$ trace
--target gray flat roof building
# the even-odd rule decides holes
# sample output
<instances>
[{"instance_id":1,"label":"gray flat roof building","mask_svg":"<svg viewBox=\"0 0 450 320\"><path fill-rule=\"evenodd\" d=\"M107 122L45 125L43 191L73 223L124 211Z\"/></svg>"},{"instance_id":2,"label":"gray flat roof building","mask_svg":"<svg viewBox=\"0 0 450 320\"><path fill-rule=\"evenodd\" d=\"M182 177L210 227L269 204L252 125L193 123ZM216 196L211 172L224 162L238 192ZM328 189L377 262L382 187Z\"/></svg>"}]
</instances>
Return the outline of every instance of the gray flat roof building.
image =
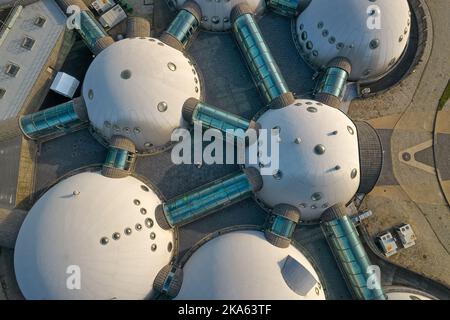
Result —
<instances>
[{"instance_id":1,"label":"gray flat roof building","mask_svg":"<svg viewBox=\"0 0 450 320\"><path fill-rule=\"evenodd\" d=\"M44 67L48 60L58 40L64 31L66 18L55 2L51 0L41 0L26 6L16 6L11 12L7 24L0 26L0 92L0 120L8 119L18 115Z\"/></svg>"}]
</instances>

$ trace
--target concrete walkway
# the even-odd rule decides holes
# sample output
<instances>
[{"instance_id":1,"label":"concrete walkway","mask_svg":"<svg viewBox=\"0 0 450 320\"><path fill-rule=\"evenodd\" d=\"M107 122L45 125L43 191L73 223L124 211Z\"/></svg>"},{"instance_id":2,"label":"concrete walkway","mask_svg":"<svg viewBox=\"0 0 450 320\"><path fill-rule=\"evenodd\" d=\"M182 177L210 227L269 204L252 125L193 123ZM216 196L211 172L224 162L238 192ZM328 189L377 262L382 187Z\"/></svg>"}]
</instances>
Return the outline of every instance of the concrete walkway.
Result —
<instances>
[{"instance_id":1,"label":"concrete walkway","mask_svg":"<svg viewBox=\"0 0 450 320\"><path fill-rule=\"evenodd\" d=\"M447 267L450 263L450 209L443 192L448 184L441 177L448 179L449 136L447 131L449 123L448 109L443 110L436 123L439 134L435 134L435 123L439 100L447 84L450 73L450 46L448 37L450 9L450 3L446 0L427 0L431 18L429 26L428 42L423 59L411 76L387 93L364 101L355 101L350 107L350 115L354 118L367 119L379 131L385 133L385 166L390 168L385 169L377 187L366 198L365 205L375 211L375 216L367 222L368 231L372 236L403 223L410 223L417 234L417 245L401 251L389 259L393 262L450 286L450 274Z\"/></svg>"}]
</instances>

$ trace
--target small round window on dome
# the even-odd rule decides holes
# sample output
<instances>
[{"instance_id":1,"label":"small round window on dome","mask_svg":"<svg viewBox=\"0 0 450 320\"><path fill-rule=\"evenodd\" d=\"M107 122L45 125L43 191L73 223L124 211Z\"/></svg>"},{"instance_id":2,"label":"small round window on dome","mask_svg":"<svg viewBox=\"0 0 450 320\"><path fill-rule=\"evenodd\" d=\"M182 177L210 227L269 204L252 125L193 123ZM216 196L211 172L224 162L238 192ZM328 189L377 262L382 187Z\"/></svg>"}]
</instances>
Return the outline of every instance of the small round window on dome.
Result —
<instances>
[{"instance_id":1,"label":"small round window on dome","mask_svg":"<svg viewBox=\"0 0 450 320\"><path fill-rule=\"evenodd\" d=\"M345 43L339 42L336 46L337 49L339 50L343 49L345 45L343 44Z\"/></svg>"},{"instance_id":2,"label":"small round window on dome","mask_svg":"<svg viewBox=\"0 0 450 320\"><path fill-rule=\"evenodd\" d=\"M120 233L116 232L112 235L112 238L115 240L119 240L120 238Z\"/></svg>"},{"instance_id":3,"label":"small round window on dome","mask_svg":"<svg viewBox=\"0 0 450 320\"><path fill-rule=\"evenodd\" d=\"M153 146L153 144L149 142L145 142L144 145L146 148L149 148Z\"/></svg>"},{"instance_id":4,"label":"small round window on dome","mask_svg":"<svg viewBox=\"0 0 450 320\"><path fill-rule=\"evenodd\" d=\"M147 214L147 210L145 208L141 208L140 211L141 214L143 215Z\"/></svg>"},{"instance_id":5,"label":"small round window on dome","mask_svg":"<svg viewBox=\"0 0 450 320\"><path fill-rule=\"evenodd\" d=\"M312 194L311 199L314 201L320 201L318 200L322 199L322 194L319 192L314 192L316 193Z\"/></svg>"},{"instance_id":6,"label":"small round window on dome","mask_svg":"<svg viewBox=\"0 0 450 320\"><path fill-rule=\"evenodd\" d=\"M128 229L127 227L124 231L125 235L130 235L132 233L132 229L128 227Z\"/></svg>"},{"instance_id":7,"label":"small round window on dome","mask_svg":"<svg viewBox=\"0 0 450 320\"><path fill-rule=\"evenodd\" d=\"M153 240L156 238L156 234L153 232L151 232L150 235L150 239Z\"/></svg>"},{"instance_id":8,"label":"small round window on dome","mask_svg":"<svg viewBox=\"0 0 450 320\"><path fill-rule=\"evenodd\" d=\"M215 24L218 24L220 22L220 18L218 16L214 16L211 18L211 22Z\"/></svg>"},{"instance_id":9,"label":"small round window on dome","mask_svg":"<svg viewBox=\"0 0 450 320\"><path fill-rule=\"evenodd\" d=\"M347 126L347 129L349 133L353 135L354 134L354 130L351 126Z\"/></svg>"},{"instance_id":10,"label":"small round window on dome","mask_svg":"<svg viewBox=\"0 0 450 320\"><path fill-rule=\"evenodd\" d=\"M330 44L334 44L336 42L336 38L333 36L331 36L328 41L329 41Z\"/></svg>"},{"instance_id":11,"label":"small round window on dome","mask_svg":"<svg viewBox=\"0 0 450 320\"><path fill-rule=\"evenodd\" d=\"M281 132L281 127L279 126L274 126L271 130L272 132L279 133Z\"/></svg>"},{"instance_id":12,"label":"small round window on dome","mask_svg":"<svg viewBox=\"0 0 450 320\"><path fill-rule=\"evenodd\" d=\"M141 189L146 192L149 192L150 190L147 186L143 185L141 185Z\"/></svg>"},{"instance_id":13,"label":"small round window on dome","mask_svg":"<svg viewBox=\"0 0 450 320\"><path fill-rule=\"evenodd\" d=\"M301 39L304 41L306 41L308 37L307 32L305 31L303 31L301 35Z\"/></svg>"},{"instance_id":14,"label":"small round window on dome","mask_svg":"<svg viewBox=\"0 0 450 320\"><path fill-rule=\"evenodd\" d=\"M380 43L379 39L373 39L372 41L371 39L369 46L371 49L375 49L379 47Z\"/></svg>"},{"instance_id":15,"label":"small round window on dome","mask_svg":"<svg viewBox=\"0 0 450 320\"><path fill-rule=\"evenodd\" d=\"M324 145L320 144L319 144L315 146L314 151L317 155L321 155L325 153L326 149Z\"/></svg>"},{"instance_id":16,"label":"small round window on dome","mask_svg":"<svg viewBox=\"0 0 450 320\"><path fill-rule=\"evenodd\" d=\"M174 71L176 71L176 66L173 62L169 62L167 65L169 69L169 70Z\"/></svg>"},{"instance_id":17,"label":"small round window on dome","mask_svg":"<svg viewBox=\"0 0 450 320\"><path fill-rule=\"evenodd\" d=\"M88 97L91 101L94 97L94 93L92 89L89 89L88 93Z\"/></svg>"},{"instance_id":18,"label":"small round window on dome","mask_svg":"<svg viewBox=\"0 0 450 320\"><path fill-rule=\"evenodd\" d=\"M404 38L402 34L401 36L400 36L398 41L401 42L402 42Z\"/></svg>"},{"instance_id":19,"label":"small round window on dome","mask_svg":"<svg viewBox=\"0 0 450 320\"><path fill-rule=\"evenodd\" d=\"M141 231L142 229L142 225L139 223L138 222L135 226L135 228L137 231Z\"/></svg>"},{"instance_id":20,"label":"small round window on dome","mask_svg":"<svg viewBox=\"0 0 450 320\"><path fill-rule=\"evenodd\" d=\"M141 133L141 129L138 127L136 127L133 129L134 133L139 134L137 133Z\"/></svg>"},{"instance_id":21,"label":"small round window on dome","mask_svg":"<svg viewBox=\"0 0 450 320\"><path fill-rule=\"evenodd\" d=\"M326 29L325 28L322 32L322 36L325 37L327 37L329 35L329 31Z\"/></svg>"},{"instance_id":22,"label":"small round window on dome","mask_svg":"<svg viewBox=\"0 0 450 320\"><path fill-rule=\"evenodd\" d=\"M139 206L141 202L139 201L141 200L135 199L134 199L133 203L138 206Z\"/></svg>"},{"instance_id":23,"label":"small round window on dome","mask_svg":"<svg viewBox=\"0 0 450 320\"><path fill-rule=\"evenodd\" d=\"M131 78L131 71L127 69L125 70L123 70L120 75L122 79L126 79L124 80Z\"/></svg>"},{"instance_id":24,"label":"small round window on dome","mask_svg":"<svg viewBox=\"0 0 450 320\"><path fill-rule=\"evenodd\" d=\"M299 29L302 30L304 29L304 24L300 24Z\"/></svg>"},{"instance_id":25,"label":"small round window on dome","mask_svg":"<svg viewBox=\"0 0 450 320\"><path fill-rule=\"evenodd\" d=\"M153 227L154 223L152 219L151 218L147 218L146 220L145 218L145 223L146 227L150 228Z\"/></svg>"},{"instance_id":26,"label":"small round window on dome","mask_svg":"<svg viewBox=\"0 0 450 320\"><path fill-rule=\"evenodd\" d=\"M172 242L169 242L167 248L168 252L171 252L173 248L173 246Z\"/></svg>"},{"instance_id":27,"label":"small round window on dome","mask_svg":"<svg viewBox=\"0 0 450 320\"><path fill-rule=\"evenodd\" d=\"M306 44L306 48L309 50L312 50L313 48L313 43L310 41L309 40Z\"/></svg>"},{"instance_id":28,"label":"small round window on dome","mask_svg":"<svg viewBox=\"0 0 450 320\"><path fill-rule=\"evenodd\" d=\"M167 110L168 106L166 102L162 101L163 102L159 102L157 106L158 111L161 112L165 112Z\"/></svg>"},{"instance_id":29,"label":"small round window on dome","mask_svg":"<svg viewBox=\"0 0 450 320\"><path fill-rule=\"evenodd\" d=\"M318 51L317 50L313 50L312 53L313 56L316 57L318 56Z\"/></svg>"},{"instance_id":30,"label":"small round window on dome","mask_svg":"<svg viewBox=\"0 0 450 320\"><path fill-rule=\"evenodd\" d=\"M280 180L282 179L282 175L283 175L281 170L277 170L273 175L273 176L276 180Z\"/></svg>"},{"instance_id":31,"label":"small round window on dome","mask_svg":"<svg viewBox=\"0 0 450 320\"><path fill-rule=\"evenodd\" d=\"M356 178L358 172L356 168L354 168L351 172L351 178L354 179Z\"/></svg>"},{"instance_id":32,"label":"small round window on dome","mask_svg":"<svg viewBox=\"0 0 450 320\"><path fill-rule=\"evenodd\" d=\"M109 243L109 239L106 237L102 237L100 241L101 244L104 245L108 244Z\"/></svg>"},{"instance_id":33,"label":"small round window on dome","mask_svg":"<svg viewBox=\"0 0 450 320\"><path fill-rule=\"evenodd\" d=\"M319 22L317 25L318 30L319 29L322 29L324 27L324 23L323 22Z\"/></svg>"},{"instance_id":34,"label":"small round window on dome","mask_svg":"<svg viewBox=\"0 0 450 320\"><path fill-rule=\"evenodd\" d=\"M316 113L317 112L317 108L315 107L309 107L308 106L307 111L311 113Z\"/></svg>"},{"instance_id":35,"label":"small round window on dome","mask_svg":"<svg viewBox=\"0 0 450 320\"><path fill-rule=\"evenodd\" d=\"M152 244L151 246L151 250L154 251L156 251L157 247L157 245L156 244Z\"/></svg>"}]
</instances>

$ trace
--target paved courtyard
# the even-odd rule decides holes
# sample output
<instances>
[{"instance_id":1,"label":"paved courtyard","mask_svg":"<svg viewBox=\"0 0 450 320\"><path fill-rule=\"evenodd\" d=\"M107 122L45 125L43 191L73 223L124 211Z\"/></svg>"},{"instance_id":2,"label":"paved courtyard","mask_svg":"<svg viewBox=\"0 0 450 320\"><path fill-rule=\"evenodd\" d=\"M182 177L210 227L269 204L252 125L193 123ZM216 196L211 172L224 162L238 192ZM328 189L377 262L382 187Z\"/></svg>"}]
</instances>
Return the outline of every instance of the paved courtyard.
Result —
<instances>
[{"instance_id":1,"label":"paved courtyard","mask_svg":"<svg viewBox=\"0 0 450 320\"><path fill-rule=\"evenodd\" d=\"M384 167L378 185L365 199L363 206L372 209L375 214L364 223L371 237L402 222L411 223L418 237L416 246L402 251L388 260L395 263L387 267L403 266L450 286L450 275L447 267L450 263L450 211L448 203L450 183L449 157L450 133L449 122L450 104L438 111L437 106L450 74L450 47L448 38L450 6L447 0L427 0L433 21L433 45L428 47L423 60L417 67L414 73L399 85L385 93L368 99L351 101L348 114L355 119L368 120L378 131L384 147ZM205 102L250 119L261 109L263 103L231 33L218 33L200 32L188 52L199 67L203 81ZM56 181L77 169L98 166L104 161L106 150L86 129L42 144L38 149L35 190L37 197ZM236 165L204 165L199 168L192 165L174 165L170 159L170 150L150 157L137 157L136 174L150 181L166 200L238 170ZM313 72L302 60L295 49L291 34L291 20L269 13L259 20L260 28L290 89L300 96L309 96L314 85ZM242 225L262 227L268 214L253 200L247 199L178 230L179 260L198 242L212 233L227 227ZM349 299L350 295L319 225L305 225L297 228L293 239L313 260L319 269L330 299ZM11 249L0 249L0 299L12 299L21 297L14 276ZM159 34L174 17L162 0L154 0L154 9L159 14L153 16L154 34ZM135 13L150 17L149 7L142 9L139 3L144 0L130 1L136 9ZM15 156L14 149L9 148L7 143L1 141L0 150L7 150L10 158ZM14 186L2 185L1 193L8 194ZM0 197L0 204L8 206L7 197ZM0 167L0 175L6 174Z\"/></svg>"}]
</instances>

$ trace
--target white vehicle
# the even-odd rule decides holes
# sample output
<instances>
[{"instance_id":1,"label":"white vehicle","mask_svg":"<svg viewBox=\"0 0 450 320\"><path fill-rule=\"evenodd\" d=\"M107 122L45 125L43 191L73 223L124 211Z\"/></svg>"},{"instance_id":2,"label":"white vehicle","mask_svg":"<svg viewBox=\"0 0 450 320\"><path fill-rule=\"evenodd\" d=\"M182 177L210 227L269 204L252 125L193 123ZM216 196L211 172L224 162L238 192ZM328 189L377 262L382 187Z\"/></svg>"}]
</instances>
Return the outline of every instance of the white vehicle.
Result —
<instances>
[{"instance_id":1,"label":"white vehicle","mask_svg":"<svg viewBox=\"0 0 450 320\"><path fill-rule=\"evenodd\" d=\"M416 236L415 235L410 224L404 224L394 229L396 232L401 241L404 248L408 248L415 245Z\"/></svg>"},{"instance_id":2,"label":"white vehicle","mask_svg":"<svg viewBox=\"0 0 450 320\"><path fill-rule=\"evenodd\" d=\"M384 255L387 257L389 257L393 255L398 252L397 251L398 247L395 241L395 240L390 232L385 232L385 233L377 237L377 241L383 251Z\"/></svg>"}]
</instances>

